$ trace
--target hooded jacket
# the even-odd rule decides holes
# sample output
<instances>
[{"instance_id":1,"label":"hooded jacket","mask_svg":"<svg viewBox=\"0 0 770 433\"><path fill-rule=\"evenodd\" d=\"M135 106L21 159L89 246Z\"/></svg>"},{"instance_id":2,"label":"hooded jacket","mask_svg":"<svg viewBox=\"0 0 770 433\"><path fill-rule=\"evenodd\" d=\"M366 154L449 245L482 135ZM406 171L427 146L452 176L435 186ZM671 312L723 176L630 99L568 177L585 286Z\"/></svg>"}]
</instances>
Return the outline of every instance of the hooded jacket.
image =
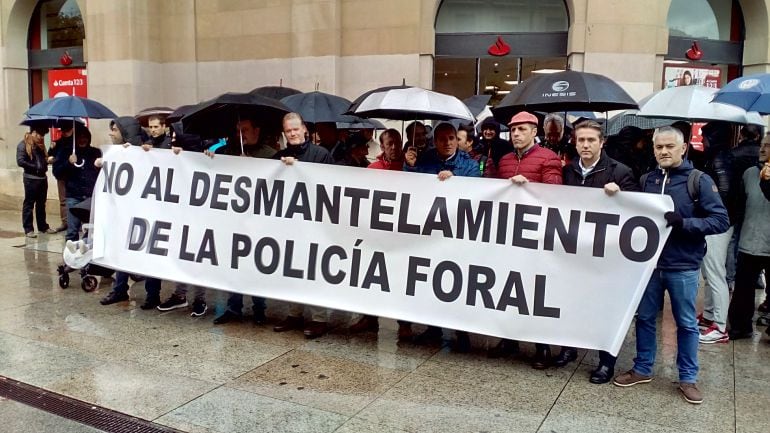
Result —
<instances>
[{"instance_id":1,"label":"hooded jacket","mask_svg":"<svg viewBox=\"0 0 770 433\"><path fill-rule=\"evenodd\" d=\"M531 182L553 184L562 184L562 163L558 156L552 151L535 144L520 157L517 152L511 152L502 157L497 165L488 161L485 177L500 178L507 179L519 174L524 176Z\"/></svg>"},{"instance_id":2,"label":"hooded jacket","mask_svg":"<svg viewBox=\"0 0 770 433\"><path fill-rule=\"evenodd\" d=\"M477 145L474 145L474 150L478 146L477 152L487 155L496 163L506 154L513 150L511 143L505 140L500 138L501 129L500 124L491 117L489 117L483 121L479 128L481 130L490 127L494 128L496 133L495 138L488 140L484 138L482 134L478 134Z\"/></svg>"},{"instance_id":3,"label":"hooded jacket","mask_svg":"<svg viewBox=\"0 0 770 433\"><path fill-rule=\"evenodd\" d=\"M77 156L78 164L82 162L82 166L78 167L69 162L68 158L56 160L55 164L58 166L56 170L65 182L65 196L68 198L75 198L81 200L92 196L100 169L94 166L95 159L102 157L102 153L100 149L89 146L84 147L76 147L75 155Z\"/></svg>"},{"instance_id":4,"label":"hooded jacket","mask_svg":"<svg viewBox=\"0 0 770 433\"><path fill-rule=\"evenodd\" d=\"M145 141L145 134L138 120L133 117L127 116L123 116L115 119L110 123L116 125L122 136L125 143L137 146L141 146Z\"/></svg>"},{"instance_id":5,"label":"hooded jacket","mask_svg":"<svg viewBox=\"0 0 770 433\"><path fill-rule=\"evenodd\" d=\"M437 174L442 171L447 170L452 172L454 176L476 177L480 177L481 174L478 167L478 163L474 160L464 151L457 150L453 156L446 160L441 159L434 148L423 152L418 158L414 166L403 165L404 171L430 174Z\"/></svg>"},{"instance_id":6,"label":"hooded jacket","mask_svg":"<svg viewBox=\"0 0 770 433\"><path fill-rule=\"evenodd\" d=\"M691 162L685 160L677 167L666 170L656 169L647 176L645 184L641 186L643 192L660 194L662 192L672 197L676 212L683 216L683 225L681 229L674 229L665 244L657 264L657 269L674 271L695 270L699 269L706 250L705 236L723 233L729 228L729 220L726 209L722 202L713 180L705 173L700 177L699 200L697 204L691 199L687 187L689 173L694 169Z\"/></svg>"},{"instance_id":7,"label":"hooded jacket","mask_svg":"<svg viewBox=\"0 0 770 433\"><path fill-rule=\"evenodd\" d=\"M563 168L563 185L584 186L598 188L602 188L607 184L613 182L617 184L621 191L640 191L638 182L634 179L632 170L627 166L611 158L603 152L593 170L584 177L579 164L579 158L573 160Z\"/></svg>"}]
</instances>

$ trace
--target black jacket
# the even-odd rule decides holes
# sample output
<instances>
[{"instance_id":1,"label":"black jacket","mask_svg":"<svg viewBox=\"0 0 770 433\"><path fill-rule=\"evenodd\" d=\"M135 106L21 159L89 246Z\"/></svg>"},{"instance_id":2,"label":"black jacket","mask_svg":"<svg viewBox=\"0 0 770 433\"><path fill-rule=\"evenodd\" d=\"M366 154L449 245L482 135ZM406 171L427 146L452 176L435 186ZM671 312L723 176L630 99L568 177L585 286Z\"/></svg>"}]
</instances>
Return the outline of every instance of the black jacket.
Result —
<instances>
[{"instance_id":1,"label":"black jacket","mask_svg":"<svg viewBox=\"0 0 770 433\"><path fill-rule=\"evenodd\" d=\"M288 156L293 157L302 162L311 162L329 164L334 164L334 161L329 151L322 147L307 141L301 145L295 146L289 145L284 149L275 154L274 159L279 159Z\"/></svg>"},{"instance_id":2,"label":"black jacket","mask_svg":"<svg viewBox=\"0 0 770 433\"><path fill-rule=\"evenodd\" d=\"M55 161L57 171L61 173L65 183L65 194L67 198L75 198L81 200L92 196L94 188L100 169L94 166L94 161L102 156L101 150L94 147L86 146L88 147L76 147L76 154L79 166L82 162L82 166L78 167L69 162L68 158Z\"/></svg>"},{"instance_id":3,"label":"black jacket","mask_svg":"<svg viewBox=\"0 0 770 433\"><path fill-rule=\"evenodd\" d=\"M56 162L62 160L66 161L72 152L73 142L73 135L68 137L62 137L55 142L54 146L49 148L48 155L54 158L52 165L52 174L59 180L63 180L62 174L57 170L62 166Z\"/></svg>"},{"instance_id":4,"label":"black jacket","mask_svg":"<svg viewBox=\"0 0 770 433\"><path fill-rule=\"evenodd\" d=\"M164 134L158 137L150 137L149 141L153 146L154 148L167 149L171 149L171 137L164 133Z\"/></svg>"},{"instance_id":5,"label":"black jacket","mask_svg":"<svg viewBox=\"0 0 770 433\"><path fill-rule=\"evenodd\" d=\"M733 155L730 150L722 147L717 149L709 149L708 155L703 167L703 171L711 177L717 187L719 195L728 211L729 216L732 224L736 223L735 222L734 206L731 202L732 200L730 192L734 190L735 176L738 172L733 172Z\"/></svg>"},{"instance_id":6,"label":"black jacket","mask_svg":"<svg viewBox=\"0 0 770 433\"><path fill-rule=\"evenodd\" d=\"M26 147L23 139L18 145L16 155L17 165L23 168L24 174L39 177L45 177L48 169L45 151L36 146L33 148L32 155L32 159L26 152Z\"/></svg>"},{"instance_id":7,"label":"black jacket","mask_svg":"<svg viewBox=\"0 0 770 433\"><path fill-rule=\"evenodd\" d=\"M563 185L584 186L598 188L602 188L608 183L614 182L619 186L622 191L640 191L640 187L637 180L634 177L632 170L627 166L611 158L603 152L595 168L583 178L581 167L579 165L579 158L574 159L562 169Z\"/></svg>"}]
</instances>

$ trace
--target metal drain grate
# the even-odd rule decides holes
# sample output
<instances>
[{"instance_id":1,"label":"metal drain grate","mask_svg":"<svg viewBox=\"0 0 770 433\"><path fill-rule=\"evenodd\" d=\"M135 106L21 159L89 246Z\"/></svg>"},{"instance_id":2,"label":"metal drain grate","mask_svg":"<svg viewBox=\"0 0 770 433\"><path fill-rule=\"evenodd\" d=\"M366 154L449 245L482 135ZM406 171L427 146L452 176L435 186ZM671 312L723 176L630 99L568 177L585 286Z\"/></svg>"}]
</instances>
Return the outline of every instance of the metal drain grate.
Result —
<instances>
[{"instance_id":1,"label":"metal drain grate","mask_svg":"<svg viewBox=\"0 0 770 433\"><path fill-rule=\"evenodd\" d=\"M178 430L153 423L148 421L68 397L8 378L0 376L0 397L4 397L53 414L68 419L96 428L108 433L183 433Z\"/></svg>"}]
</instances>

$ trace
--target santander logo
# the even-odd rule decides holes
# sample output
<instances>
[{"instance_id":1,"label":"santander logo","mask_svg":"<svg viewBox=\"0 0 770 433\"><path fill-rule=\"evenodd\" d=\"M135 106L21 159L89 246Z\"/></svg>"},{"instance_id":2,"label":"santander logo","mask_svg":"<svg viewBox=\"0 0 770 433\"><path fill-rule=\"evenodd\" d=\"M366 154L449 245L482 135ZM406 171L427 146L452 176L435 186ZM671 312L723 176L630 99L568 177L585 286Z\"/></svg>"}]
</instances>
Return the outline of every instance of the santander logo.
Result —
<instances>
[{"instance_id":1,"label":"santander logo","mask_svg":"<svg viewBox=\"0 0 770 433\"><path fill-rule=\"evenodd\" d=\"M501 36L498 36L496 42L488 48L488 53L493 56L504 56L510 53L511 47L503 40Z\"/></svg>"},{"instance_id":2,"label":"santander logo","mask_svg":"<svg viewBox=\"0 0 770 433\"><path fill-rule=\"evenodd\" d=\"M686 51L685 55L688 59L693 61L697 61L701 59L703 55L703 53L700 49L697 41L693 41L692 46Z\"/></svg>"}]
</instances>

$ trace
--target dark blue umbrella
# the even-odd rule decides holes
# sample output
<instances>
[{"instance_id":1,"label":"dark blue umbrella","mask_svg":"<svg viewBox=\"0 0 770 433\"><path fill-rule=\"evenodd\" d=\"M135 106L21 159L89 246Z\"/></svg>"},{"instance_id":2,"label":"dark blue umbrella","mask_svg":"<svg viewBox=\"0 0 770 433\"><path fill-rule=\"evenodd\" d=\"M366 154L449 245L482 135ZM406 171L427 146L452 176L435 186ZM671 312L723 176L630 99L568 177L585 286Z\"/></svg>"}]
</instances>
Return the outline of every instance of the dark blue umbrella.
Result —
<instances>
[{"instance_id":1,"label":"dark blue umbrella","mask_svg":"<svg viewBox=\"0 0 770 433\"><path fill-rule=\"evenodd\" d=\"M104 105L94 100L83 98L76 96L65 96L48 99L36 104L29 109L26 114L32 116L76 117L80 117L100 119L111 119L119 117Z\"/></svg>"},{"instance_id":2,"label":"dark blue umbrella","mask_svg":"<svg viewBox=\"0 0 770 433\"><path fill-rule=\"evenodd\" d=\"M345 122L343 115L351 105L351 101L341 97L317 91L298 94L285 97L281 101L294 112L299 113L305 122L313 123L338 122Z\"/></svg>"},{"instance_id":3,"label":"dark blue umbrella","mask_svg":"<svg viewBox=\"0 0 770 433\"><path fill-rule=\"evenodd\" d=\"M62 128L67 126L71 126L73 121L85 126L85 122L80 118L48 116L33 116L25 115L23 119L20 123L20 125L28 126L32 128L36 128L40 127L45 128Z\"/></svg>"},{"instance_id":4,"label":"dark blue umbrella","mask_svg":"<svg viewBox=\"0 0 770 433\"><path fill-rule=\"evenodd\" d=\"M766 73L761 73L738 78L731 81L723 88L718 91L711 102L717 102L737 106L747 111L756 111L763 115L770 114L770 74Z\"/></svg>"}]
</instances>

